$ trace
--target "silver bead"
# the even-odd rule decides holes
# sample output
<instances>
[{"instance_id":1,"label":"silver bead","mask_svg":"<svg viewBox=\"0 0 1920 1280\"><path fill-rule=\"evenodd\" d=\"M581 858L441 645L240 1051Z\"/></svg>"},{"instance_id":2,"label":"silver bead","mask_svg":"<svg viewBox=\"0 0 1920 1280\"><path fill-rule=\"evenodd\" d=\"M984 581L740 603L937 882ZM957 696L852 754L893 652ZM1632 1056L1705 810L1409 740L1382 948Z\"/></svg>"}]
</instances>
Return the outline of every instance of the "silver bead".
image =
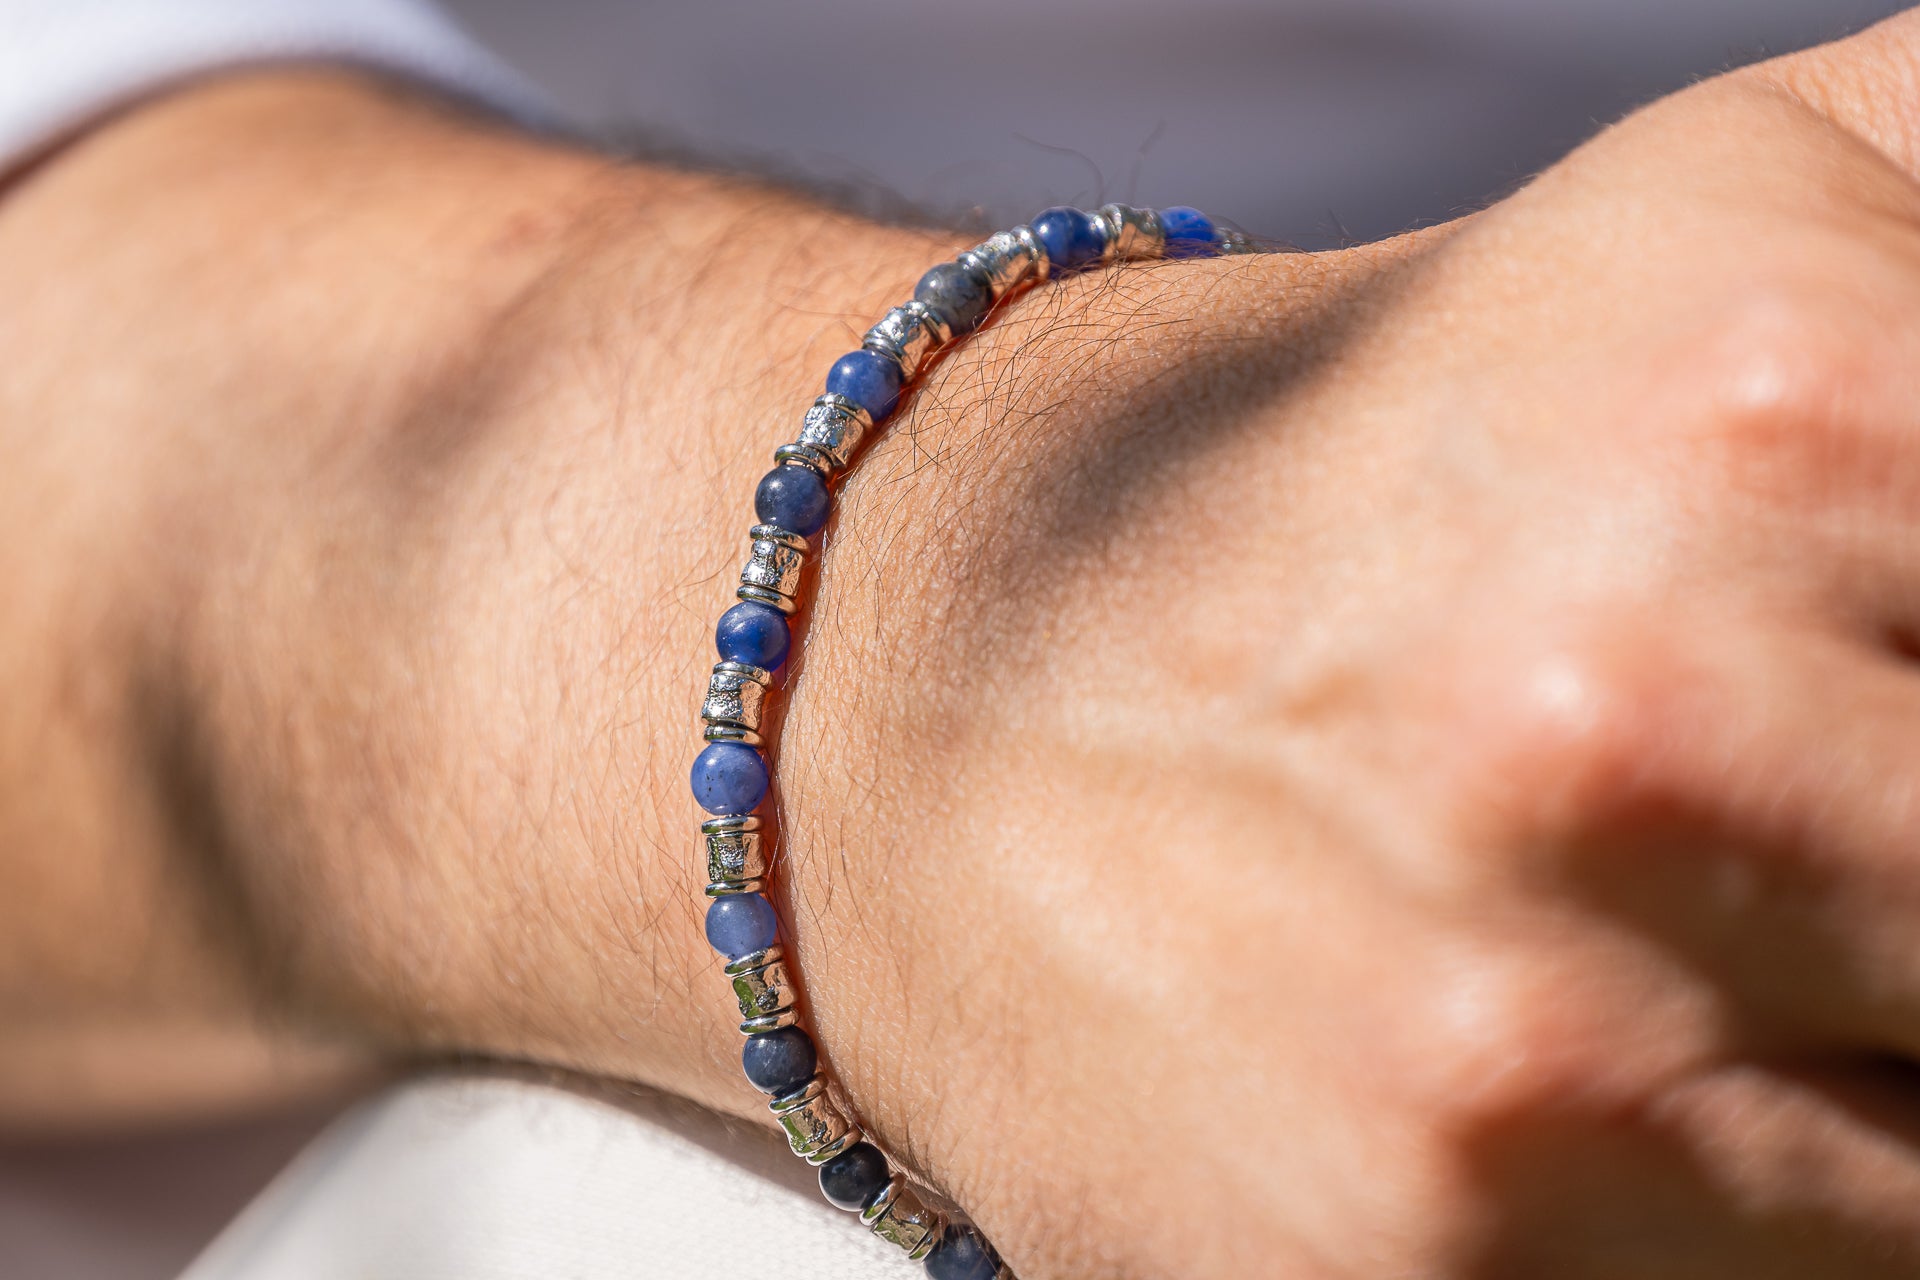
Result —
<instances>
[{"instance_id":1,"label":"silver bead","mask_svg":"<svg viewBox=\"0 0 1920 1280\"><path fill-rule=\"evenodd\" d=\"M822 1165L862 1139L861 1131L828 1096L825 1075L817 1072L803 1088L772 1100L770 1109L785 1132L792 1150L815 1166Z\"/></svg>"},{"instance_id":2,"label":"silver bead","mask_svg":"<svg viewBox=\"0 0 1920 1280\"><path fill-rule=\"evenodd\" d=\"M1011 232L1001 232L960 255L957 260L969 271L987 281L993 298L997 302L1029 279L1045 279L1045 255L1030 234L1024 239Z\"/></svg>"},{"instance_id":3,"label":"silver bead","mask_svg":"<svg viewBox=\"0 0 1920 1280\"><path fill-rule=\"evenodd\" d=\"M756 525L750 532L752 547L749 561L743 569L737 594L740 599L765 603L791 615L797 609L797 593L807 547L807 541L798 535L771 525Z\"/></svg>"},{"instance_id":4,"label":"silver bead","mask_svg":"<svg viewBox=\"0 0 1920 1280\"><path fill-rule=\"evenodd\" d=\"M700 715L707 726L706 739L740 741L756 746L764 745L760 730L766 695L772 684L771 675L766 671L745 663L722 661L713 667L708 691Z\"/></svg>"},{"instance_id":5,"label":"silver bead","mask_svg":"<svg viewBox=\"0 0 1920 1280\"><path fill-rule=\"evenodd\" d=\"M1010 234L1026 249L1033 259L1033 264L1029 273L1032 280L1036 283L1046 282L1051 276L1050 257L1044 245L1028 225L1023 224L1014 228Z\"/></svg>"},{"instance_id":6,"label":"silver bead","mask_svg":"<svg viewBox=\"0 0 1920 1280\"><path fill-rule=\"evenodd\" d=\"M795 991L785 966L783 948L777 943L766 949L735 960L726 965L724 971L730 980L743 1017L743 1034L754 1034L747 1024L757 1029L763 1019L792 1010L795 1003Z\"/></svg>"},{"instance_id":7,"label":"silver bead","mask_svg":"<svg viewBox=\"0 0 1920 1280\"><path fill-rule=\"evenodd\" d=\"M847 398L833 393L820 395L806 412L797 444L824 463L823 478L831 478L833 473L845 470L874 425L867 411ZM786 461L784 449L775 455Z\"/></svg>"},{"instance_id":8,"label":"silver bead","mask_svg":"<svg viewBox=\"0 0 1920 1280\"><path fill-rule=\"evenodd\" d=\"M1219 255L1228 256L1260 253L1261 249L1250 238L1240 231L1216 224L1214 242Z\"/></svg>"},{"instance_id":9,"label":"silver bead","mask_svg":"<svg viewBox=\"0 0 1920 1280\"><path fill-rule=\"evenodd\" d=\"M943 1215L925 1205L915 1190L901 1174L895 1173L887 1186L861 1212L861 1220L878 1236L903 1249L910 1260L921 1260L934 1248L945 1226Z\"/></svg>"},{"instance_id":10,"label":"silver bead","mask_svg":"<svg viewBox=\"0 0 1920 1280\"><path fill-rule=\"evenodd\" d=\"M1107 261L1132 261L1158 259L1164 256L1165 236L1157 212L1115 203L1105 205L1094 215L1106 237L1107 247Z\"/></svg>"},{"instance_id":11,"label":"silver bead","mask_svg":"<svg viewBox=\"0 0 1920 1280\"><path fill-rule=\"evenodd\" d=\"M952 339L951 329L937 313L916 299L892 309L866 333L862 344L868 349L887 355L900 365L904 381L914 378L937 350Z\"/></svg>"},{"instance_id":12,"label":"silver bead","mask_svg":"<svg viewBox=\"0 0 1920 1280\"><path fill-rule=\"evenodd\" d=\"M705 893L710 897L749 892L759 892L763 887L768 865L761 830L761 819L756 815L732 815L705 820L701 828L706 846L708 883Z\"/></svg>"}]
</instances>

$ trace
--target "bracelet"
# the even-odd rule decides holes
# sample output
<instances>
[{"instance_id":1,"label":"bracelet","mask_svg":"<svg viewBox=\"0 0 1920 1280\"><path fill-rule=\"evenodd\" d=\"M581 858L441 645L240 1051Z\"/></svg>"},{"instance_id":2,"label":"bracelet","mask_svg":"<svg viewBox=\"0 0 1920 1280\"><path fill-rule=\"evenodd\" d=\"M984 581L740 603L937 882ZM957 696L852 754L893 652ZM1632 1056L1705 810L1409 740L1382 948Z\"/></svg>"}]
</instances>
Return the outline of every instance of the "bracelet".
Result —
<instances>
[{"instance_id":1,"label":"bracelet","mask_svg":"<svg viewBox=\"0 0 1920 1280\"><path fill-rule=\"evenodd\" d=\"M896 409L904 391L941 350L978 327L994 306L1025 287L1113 262L1252 252L1249 240L1188 207L1148 211L1111 203L1092 213L1057 207L926 272L911 301L890 311L827 375L826 390L806 412L798 440L776 450L776 465L757 485L750 554L733 604L715 628L718 657L701 711L706 744L690 771L694 799L713 817L701 823L708 868L706 938L722 956L742 1014L743 1066L750 1083L772 1096L770 1107L795 1153L819 1168L821 1191L834 1205L857 1212L872 1231L923 1263L932 1280L1012 1280L1012 1274L973 1225L928 1205L830 1095L813 1040L799 1024L794 977L779 939L777 913L764 893L772 858L770 833L756 813L772 783L761 727L777 673L787 661L808 544L829 519L833 483L845 475L862 445Z\"/></svg>"}]
</instances>

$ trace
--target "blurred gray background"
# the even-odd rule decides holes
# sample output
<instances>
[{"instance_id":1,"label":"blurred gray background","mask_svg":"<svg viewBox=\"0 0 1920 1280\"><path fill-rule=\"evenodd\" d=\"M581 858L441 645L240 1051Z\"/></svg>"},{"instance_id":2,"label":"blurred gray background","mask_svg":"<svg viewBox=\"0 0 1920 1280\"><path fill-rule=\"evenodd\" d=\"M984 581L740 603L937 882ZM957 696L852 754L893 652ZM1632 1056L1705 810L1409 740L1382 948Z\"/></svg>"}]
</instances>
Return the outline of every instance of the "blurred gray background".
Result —
<instances>
[{"instance_id":1,"label":"blurred gray background","mask_svg":"<svg viewBox=\"0 0 1920 1280\"><path fill-rule=\"evenodd\" d=\"M1019 221L1052 202L1194 203L1257 234L1318 248L1444 219L1497 196L1626 110L1710 72L1833 37L1904 7L1890 0L1062 0L985 0L939 4L916 0L717 0L677 5L636 0L452 0L446 7L539 84L577 123L612 140L800 178L875 212L990 225ZM0 1276L8 1280L157 1280L173 1275L326 1118L321 1111L191 1133L0 1151Z\"/></svg>"}]
</instances>

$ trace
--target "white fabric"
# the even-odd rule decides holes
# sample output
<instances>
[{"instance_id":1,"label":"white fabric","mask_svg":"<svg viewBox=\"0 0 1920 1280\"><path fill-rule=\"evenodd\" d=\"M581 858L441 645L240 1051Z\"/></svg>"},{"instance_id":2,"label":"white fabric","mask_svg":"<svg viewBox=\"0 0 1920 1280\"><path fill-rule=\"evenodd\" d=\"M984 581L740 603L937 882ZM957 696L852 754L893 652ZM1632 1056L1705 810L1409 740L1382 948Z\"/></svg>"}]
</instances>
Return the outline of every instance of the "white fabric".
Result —
<instances>
[{"instance_id":1,"label":"white fabric","mask_svg":"<svg viewBox=\"0 0 1920 1280\"><path fill-rule=\"evenodd\" d=\"M347 62L403 73L524 118L542 118L547 112L542 95L424 2L405 0L0 0L0 169L79 128L98 115L176 81L215 68L288 60L326 60Z\"/></svg>"},{"instance_id":2,"label":"white fabric","mask_svg":"<svg viewBox=\"0 0 1920 1280\"><path fill-rule=\"evenodd\" d=\"M349 1113L308 1149L185 1274L181 1280L754 1280L904 1280L917 1274L897 1253L820 1198L809 1170L770 1132L722 1121L685 1103L648 1094L584 1093L518 1078L430 1078L388 1092Z\"/></svg>"}]
</instances>

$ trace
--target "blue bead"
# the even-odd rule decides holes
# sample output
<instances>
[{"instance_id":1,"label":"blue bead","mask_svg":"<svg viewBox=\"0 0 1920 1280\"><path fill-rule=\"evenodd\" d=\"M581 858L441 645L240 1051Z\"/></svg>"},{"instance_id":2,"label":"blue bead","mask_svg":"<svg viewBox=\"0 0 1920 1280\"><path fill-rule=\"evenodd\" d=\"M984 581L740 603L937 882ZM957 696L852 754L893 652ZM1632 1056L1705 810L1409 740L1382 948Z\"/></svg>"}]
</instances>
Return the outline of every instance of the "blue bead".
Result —
<instances>
[{"instance_id":1,"label":"blue bead","mask_svg":"<svg viewBox=\"0 0 1920 1280\"><path fill-rule=\"evenodd\" d=\"M825 525L831 506L831 498L825 481L809 467L782 465L769 472L758 485L755 496L755 511L761 522L774 525L805 537L810 537Z\"/></svg>"},{"instance_id":2,"label":"blue bead","mask_svg":"<svg viewBox=\"0 0 1920 1280\"><path fill-rule=\"evenodd\" d=\"M921 277L914 292L915 299L939 313L947 322L956 335L968 333L977 327L992 305L992 293L987 280L970 272L957 261L936 265Z\"/></svg>"},{"instance_id":3,"label":"blue bead","mask_svg":"<svg viewBox=\"0 0 1920 1280\"><path fill-rule=\"evenodd\" d=\"M890 1181L890 1172L885 1156L870 1143L862 1142L855 1144L820 1167L819 1180L823 1196L839 1208L851 1210L859 1210Z\"/></svg>"},{"instance_id":4,"label":"blue bead","mask_svg":"<svg viewBox=\"0 0 1920 1280\"><path fill-rule=\"evenodd\" d=\"M1165 237L1165 257L1180 258L1212 255L1216 250L1214 239L1215 229L1212 220L1199 210L1184 206L1176 206L1157 211Z\"/></svg>"},{"instance_id":5,"label":"blue bead","mask_svg":"<svg viewBox=\"0 0 1920 1280\"><path fill-rule=\"evenodd\" d=\"M745 663L771 671L777 670L786 660L790 646L790 633L785 615L773 607L759 602L743 601L724 612L716 625L716 646L720 657L727 661Z\"/></svg>"},{"instance_id":6,"label":"blue bead","mask_svg":"<svg viewBox=\"0 0 1920 1280\"><path fill-rule=\"evenodd\" d=\"M972 1226L961 1223L950 1227L926 1258L923 1265L930 1280L994 1280L999 1261L991 1248Z\"/></svg>"},{"instance_id":7,"label":"blue bead","mask_svg":"<svg viewBox=\"0 0 1920 1280\"><path fill-rule=\"evenodd\" d=\"M764 950L773 945L778 935L777 916L771 904L759 893L726 895L712 900L705 919L705 932L710 945L731 961Z\"/></svg>"},{"instance_id":8,"label":"blue bead","mask_svg":"<svg viewBox=\"0 0 1920 1280\"><path fill-rule=\"evenodd\" d=\"M826 391L845 397L866 410L876 424L888 417L897 405L902 386L901 369L893 359L880 353L863 349L841 357L830 370L826 380Z\"/></svg>"},{"instance_id":9,"label":"blue bead","mask_svg":"<svg viewBox=\"0 0 1920 1280\"><path fill-rule=\"evenodd\" d=\"M711 742L696 758L691 771L691 787L696 800L709 814L724 815L752 813L764 797L769 785L768 765L756 749L742 742Z\"/></svg>"},{"instance_id":10,"label":"blue bead","mask_svg":"<svg viewBox=\"0 0 1920 1280\"><path fill-rule=\"evenodd\" d=\"M1053 273L1065 275L1093 264L1103 255L1104 241L1088 215L1075 208L1061 206L1048 209L1033 219L1030 224L1031 230L1047 251Z\"/></svg>"},{"instance_id":11,"label":"blue bead","mask_svg":"<svg viewBox=\"0 0 1920 1280\"><path fill-rule=\"evenodd\" d=\"M761 1091L775 1095L788 1093L807 1083L815 1072L817 1056L813 1041L803 1029L791 1026L748 1037L742 1051L742 1065L748 1080Z\"/></svg>"}]
</instances>

